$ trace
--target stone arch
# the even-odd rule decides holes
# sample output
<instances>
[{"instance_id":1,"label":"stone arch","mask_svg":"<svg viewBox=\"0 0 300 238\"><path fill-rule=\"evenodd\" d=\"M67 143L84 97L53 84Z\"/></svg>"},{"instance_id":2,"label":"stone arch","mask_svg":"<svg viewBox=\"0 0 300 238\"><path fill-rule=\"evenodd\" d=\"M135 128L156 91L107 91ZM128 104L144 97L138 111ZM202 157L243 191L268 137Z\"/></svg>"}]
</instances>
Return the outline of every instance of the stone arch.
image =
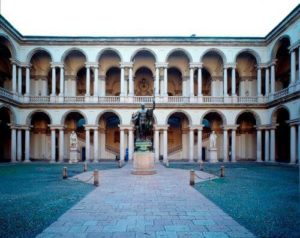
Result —
<instances>
[{"instance_id":1,"label":"stone arch","mask_svg":"<svg viewBox=\"0 0 300 238\"><path fill-rule=\"evenodd\" d=\"M290 119L291 117L291 113L289 109L286 105L278 105L280 106L275 107L272 112L271 115L270 122L271 124L275 124L276 122L278 110L283 109L285 109L288 113Z\"/></svg>"},{"instance_id":2,"label":"stone arch","mask_svg":"<svg viewBox=\"0 0 300 238\"><path fill-rule=\"evenodd\" d=\"M44 110L37 109L39 110L35 110L29 113L26 119L26 125L29 125L27 126L31 125L32 116L37 113L44 113L47 117L48 115L48 117L50 121L50 123L51 125L53 121L50 113Z\"/></svg>"},{"instance_id":3,"label":"stone arch","mask_svg":"<svg viewBox=\"0 0 300 238\"><path fill-rule=\"evenodd\" d=\"M186 50L182 48L174 48L176 49L171 49L173 50L169 51L165 59L165 62L167 62L170 56L175 52L181 52L188 58L189 62L193 62L193 59L190 53Z\"/></svg>"},{"instance_id":4,"label":"stone arch","mask_svg":"<svg viewBox=\"0 0 300 238\"><path fill-rule=\"evenodd\" d=\"M9 50L11 54L12 59L16 59L17 57L16 48L11 39L6 35L2 33L0 33L0 38L2 37L6 39L9 44L8 46L7 44L7 47Z\"/></svg>"},{"instance_id":5,"label":"stone arch","mask_svg":"<svg viewBox=\"0 0 300 238\"><path fill-rule=\"evenodd\" d=\"M145 51L151 54L155 60L155 62L157 61L157 57L156 53L152 50L148 48L144 47L142 48L140 48L134 51L130 58L131 63L132 62L137 54L140 52Z\"/></svg>"},{"instance_id":6,"label":"stone arch","mask_svg":"<svg viewBox=\"0 0 300 238\"><path fill-rule=\"evenodd\" d=\"M187 112L184 110L174 110L170 112L167 116L165 121L165 125L169 124L168 123L169 118L175 113L181 113L185 115L188 120L189 124L189 126L192 126L192 119L188 112Z\"/></svg>"},{"instance_id":7,"label":"stone arch","mask_svg":"<svg viewBox=\"0 0 300 238\"><path fill-rule=\"evenodd\" d=\"M227 63L227 59L226 56L222 50L215 48L211 48L209 49L208 49L205 51L203 53L200 57L200 62L204 61L203 60L203 58L207 53L212 52L213 52L219 55L221 58L223 62L223 64Z\"/></svg>"},{"instance_id":8,"label":"stone arch","mask_svg":"<svg viewBox=\"0 0 300 238\"><path fill-rule=\"evenodd\" d=\"M2 104L1 106L0 104L0 109L5 108L9 111L10 115L10 118L11 124L15 124L17 123L16 119L16 115L13 109L10 105L6 104Z\"/></svg>"},{"instance_id":9,"label":"stone arch","mask_svg":"<svg viewBox=\"0 0 300 238\"><path fill-rule=\"evenodd\" d=\"M48 49L42 47L38 47L33 49L27 54L26 63L28 64L30 63L32 58L36 53L41 52L45 52L50 56L51 60L52 61L53 61L53 57L51 53Z\"/></svg>"},{"instance_id":10,"label":"stone arch","mask_svg":"<svg viewBox=\"0 0 300 238\"><path fill-rule=\"evenodd\" d=\"M248 48L244 49L243 49L237 52L234 58L234 62L236 62L238 57L241 53L248 53L252 55L256 60L257 64L260 64L261 62L261 58L259 54L255 50Z\"/></svg>"},{"instance_id":11,"label":"stone arch","mask_svg":"<svg viewBox=\"0 0 300 238\"><path fill-rule=\"evenodd\" d=\"M256 112L252 110L246 109L247 110L243 110L236 115L235 119L234 121L236 125L237 123L237 121L240 115L242 115L244 113L251 113L255 119L256 123L256 126L261 125L261 120L260 116Z\"/></svg>"},{"instance_id":12,"label":"stone arch","mask_svg":"<svg viewBox=\"0 0 300 238\"><path fill-rule=\"evenodd\" d=\"M121 126L122 122L122 118L121 113L120 115L117 111L109 109L107 110L101 111L97 116L95 122L95 124L98 124L101 117L106 113L112 113L116 115L119 119L120 123Z\"/></svg>"},{"instance_id":13,"label":"stone arch","mask_svg":"<svg viewBox=\"0 0 300 238\"><path fill-rule=\"evenodd\" d=\"M276 55L278 50L280 46L280 42L285 39L287 39L289 42L291 46L291 37L289 35L285 34L285 35L280 36L276 41L273 46L271 51L270 58L271 61L276 58Z\"/></svg>"},{"instance_id":14,"label":"stone arch","mask_svg":"<svg viewBox=\"0 0 300 238\"><path fill-rule=\"evenodd\" d=\"M96 62L98 62L103 54L104 53L107 51L111 51L115 53L120 59L120 61L123 61L123 58L121 54L118 50L114 48L109 47L107 48L102 49L100 52L99 51L96 57Z\"/></svg>"},{"instance_id":15,"label":"stone arch","mask_svg":"<svg viewBox=\"0 0 300 238\"><path fill-rule=\"evenodd\" d=\"M77 51L83 54L87 62L88 60L88 58L86 52L82 49L77 47L74 47L70 48L65 51L64 52L61 58L61 62L65 62L66 57L68 56L70 52L75 51Z\"/></svg>"},{"instance_id":16,"label":"stone arch","mask_svg":"<svg viewBox=\"0 0 300 238\"><path fill-rule=\"evenodd\" d=\"M221 117L223 125L227 125L227 121L226 117L221 111L217 110L209 110L205 112L202 116L200 120L200 125L201 125L203 120L207 114L208 115L210 113L215 113L219 115Z\"/></svg>"},{"instance_id":17,"label":"stone arch","mask_svg":"<svg viewBox=\"0 0 300 238\"><path fill-rule=\"evenodd\" d=\"M88 122L86 114L80 110L69 110L67 111L62 115L61 120L61 125L64 125L65 123L66 118L68 115L69 114L75 112L75 113L79 113L84 119L87 124L88 124Z\"/></svg>"}]
</instances>

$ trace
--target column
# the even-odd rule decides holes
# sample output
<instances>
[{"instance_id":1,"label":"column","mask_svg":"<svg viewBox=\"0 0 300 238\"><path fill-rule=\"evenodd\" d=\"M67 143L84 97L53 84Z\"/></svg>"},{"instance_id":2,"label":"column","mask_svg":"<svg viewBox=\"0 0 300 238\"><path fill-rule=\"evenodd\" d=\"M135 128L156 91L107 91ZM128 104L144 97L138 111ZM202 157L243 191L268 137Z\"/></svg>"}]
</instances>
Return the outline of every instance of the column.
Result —
<instances>
[{"instance_id":1,"label":"column","mask_svg":"<svg viewBox=\"0 0 300 238\"><path fill-rule=\"evenodd\" d=\"M16 162L16 129L15 127L11 127L11 162Z\"/></svg>"},{"instance_id":2,"label":"column","mask_svg":"<svg viewBox=\"0 0 300 238\"><path fill-rule=\"evenodd\" d=\"M270 91L271 89L271 94L274 94L275 92L275 65L274 62L271 66L271 87Z\"/></svg>"},{"instance_id":3,"label":"column","mask_svg":"<svg viewBox=\"0 0 300 238\"><path fill-rule=\"evenodd\" d=\"M233 67L231 73L232 74L231 79L232 77L231 84L232 92L232 96L236 96L236 71L235 67Z\"/></svg>"},{"instance_id":4,"label":"column","mask_svg":"<svg viewBox=\"0 0 300 238\"><path fill-rule=\"evenodd\" d=\"M233 130L232 128L231 135L232 133L231 144L232 142L231 147L231 162L236 162L236 129L234 128Z\"/></svg>"},{"instance_id":5,"label":"column","mask_svg":"<svg viewBox=\"0 0 300 238\"><path fill-rule=\"evenodd\" d=\"M99 85L98 87L99 82L98 75L98 66L95 66L94 69L94 90L93 95L94 97L98 97L98 91Z\"/></svg>"},{"instance_id":6,"label":"column","mask_svg":"<svg viewBox=\"0 0 300 238\"><path fill-rule=\"evenodd\" d=\"M159 130L156 128L155 127L154 134L154 145L155 157L155 161L158 162L159 160Z\"/></svg>"},{"instance_id":7,"label":"column","mask_svg":"<svg viewBox=\"0 0 300 238\"><path fill-rule=\"evenodd\" d=\"M29 96L30 94L30 69L28 65L26 68L26 95Z\"/></svg>"},{"instance_id":8,"label":"column","mask_svg":"<svg viewBox=\"0 0 300 238\"><path fill-rule=\"evenodd\" d=\"M224 90L223 94L225 98L226 97L228 96L227 91L227 68L224 68L224 74L223 87L223 92Z\"/></svg>"},{"instance_id":9,"label":"column","mask_svg":"<svg viewBox=\"0 0 300 238\"><path fill-rule=\"evenodd\" d=\"M98 154L98 144L99 146L98 139L98 127L94 129L94 162L98 162L99 157Z\"/></svg>"},{"instance_id":10,"label":"column","mask_svg":"<svg viewBox=\"0 0 300 238\"><path fill-rule=\"evenodd\" d=\"M261 96L261 69L258 65L257 72L257 95L258 97Z\"/></svg>"},{"instance_id":11,"label":"column","mask_svg":"<svg viewBox=\"0 0 300 238\"><path fill-rule=\"evenodd\" d=\"M299 45L298 52L298 81L300 81L300 47ZM299 146L298 148L300 148ZM299 161L299 159L297 160ZM299 163L300 163L300 162L297 162Z\"/></svg>"},{"instance_id":12,"label":"column","mask_svg":"<svg viewBox=\"0 0 300 238\"><path fill-rule=\"evenodd\" d=\"M194 97L194 68L192 67L190 67L190 72L189 85L190 93L190 97Z\"/></svg>"},{"instance_id":13,"label":"column","mask_svg":"<svg viewBox=\"0 0 300 238\"><path fill-rule=\"evenodd\" d=\"M227 129L224 128L223 133L223 162L228 162L228 133Z\"/></svg>"},{"instance_id":14,"label":"column","mask_svg":"<svg viewBox=\"0 0 300 238\"><path fill-rule=\"evenodd\" d=\"M62 65L60 68L60 91L59 96L63 96L64 94L64 68Z\"/></svg>"},{"instance_id":15,"label":"column","mask_svg":"<svg viewBox=\"0 0 300 238\"><path fill-rule=\"evenodd\" d=\"M262 162L262 157L261 159L262 155L261 144L262 143L261 140L261 130L259 129L257 129L257 162Z\"/></svg>"},{"instance_id":16,"label":"column","mask_svg":"<svg viewBox=\"0 0 300 238\"><path fill-rule=\"evenodd\" d=\"M160 74L160 70L158 66L156 66L155 82L155 96L159 96L159 89L160 77L159 72Z\"/></svg>"},{"instance_id":17,"label":"column","mask_svg":"<svg viewBox=\"0 0 300 238\"><path fill-rule=\"evenodd\" d=\"M22 92L22 67L18 67L18 92L21 96Z\"/></svg>"},{"instance_id":18,"label":"column","mask_svg":"<svg viewBox=\"0 0 300 238\"><path fill-rule=\"evenodd\" d=\"M271 128L270 141L270 160L271 162L275 162L275 128Z\"/></svg>"},{"instance_id":19,"label":"column","mask_svg":"<svg viewBox=\"0 0 300 238\"><path fill-rule=\"evenodd\" d=\"M265 131L265 162L269 162L270 158L269 153L269 140L270 134L269 136L269 131L267 128Z\"/></svg>"},{"instance_id":20,"label":"column","mask_svg":"<svg viewBox=\"0 0 300 238\"><path fill-rule=\"evenodd\" d=\"M30 130L28 127L25 131L25 161L23 162L30 162Z\"/></svg>"},{"instance_id":21,"label":"column","mask_svg":"<svg viewBox=\"0 0 300 238\"><path fill-rule=\"evenodd\" d=\"M291 54L291 67L290 84L293 84L295 82L296 78L296 54L295 50L292 50L290 54Z\"/></svg>"},{"instance_id":22,"label":"column","mask_svg":"<svg viewBox=\"0 0 300 238\"><path fill-rule=\"evenodd\" d=\"M55 145L55 133L56 135L55 130L54 128L51 128L51 161L49 162L53 163L55 162L55 158L56 154L55 155L56 150Z\"/></svg>"},{"instance_id":23,"label":"column","mask_svg":"<svg viewBox=\"0 0 300 238\"><path fill-rule=\"evenodd\" d=\"M124 148L124 141L125 143L124 138L124 129L122 128L120 128L120 161L124 162L125 153Z\"/></svg>"},{"instance_id":24,"label":"column","mask_svg":"<svg viewBox=\"0 0 300 238\"><path fill-rule=\"evenodd\" d=\"M86 152L85 150L86 154L85 152L86 156L86 161L89 161L90 159L90 130L89 128L85 128L86 132Z\"/></svg>"},{"instance_id":25,"label":"column","mask_svg":"<svg viewBox=\"0 0 300 238\"><path fill-rule=\"evenodd\" d=\"M133 132L133 128L129 128L128 133L128 158L129 156L128 160L132 160L133 156L134 148L134 141Z\"/></svg>"},{"instance_id":26,"label":"column","mask_svg":"<svg viewBox=\"0 0 300 238\"><path fill-rule=\"evenodd\" d=\"M201 97L202 95L202 67L199 67L198 70L198 96Z\"/></svg>"},{"instance_id":27,"label":"column","mask_svg":"<svg viewBox=\"0 0 300 238\"><path fill-rule=\"evenodd\" d=\"M85 96L90 96L90 66L86 65L86 92Z\"/></svg>"},{"instance_id":28,"label":"column","mask_svg":"<svg viewBox=\"0 0 300 238\"><path fill-rule=\"evenodd\" d=\"M269 68L266 68L265 71L265 96L268 96L269 94L269 86L270 80L269 75L270 77L269 72Z\"/></svg>"},{"instance_id":29,"label":"column","mask_svg":"<svg viewBox=\"0 0 300 238\"><path fill-rule=\"evenodd\" d=\"M51 96L55 96L56 94L56 70L55 66L52 66L52 85Z\"/></svg>"},{"instance_id":30,"label":"column","mask_svg":"<svg viewBox=\"0 0 300 238\"><path fill-rule=\"evenodd\" d=\"M189 162L193 162L194 156L194 132L193 128L190 128L189 133Z\"/></svg>"},{"instance_id":31,"label":"column","mask_svg":"<svg viewBox=\"0 0 300 238\"><path fill-rule=\"evenodd\" d=\"M300 122L298 125L298 140L297 138L298 144L297 146L298 150L298 165L300 165ZM299 63L300 65L300 61L298 61ZM299 51L300 53L300 48ZM300 78L299 79L300 81Z\"/></svg>"},{"instance_id":32,"label":"column","mask_svg":"<svg viewBox=\"0 0 300 238\"><path fill-rule=\"evenodd\" d=\"M197 149L197 155L198 155L197 159L199 163L200 163L204 162L202 160L202 128L198 128L198 134Z\"/></svg>"},{"instance_id":33,"label":"column","mask_svg":"<svg viewBox=\"0 0 300 238\"><path fill-rule=\"evenodd\" d=\"M60 130L59 128L59 162L63 162L64 158L64 131L62 127Z\"/></svg>"},{"instance_id":34,"label":"column","mask_svg":"<svg viewBox=\"0 0 300 238\"><path fill-rule=\"evenodd\" d=\"M13 61L12 64L12 92L15 93L16 93L16 88L17 80L16 75L17 77L16 73L17 75L17 67L15 63Z\"/></svg>"},{"instance_id":35,"label":"column","mask_svg":"<svg viewBox=\"0 0 300 238\"><path fill-rule=\"evenodd\" d=\"M124 76L125 77L124 67L125 66L121 65L121 69L120 84L120 96L125 96L125 86L124 83L125 85L125 80Z\"/></svg>"},{"instance_id":36,"label":"column","mask_svg":"<svg viewBox=\"0 0 300 238\"><path fill-rule=\"evenodd\" d=\"M296 129L295 125L290 125L290 163L295 164L296 162Z\"/></svg>"},{"instance_id":37,"label":"column","mask_svg":"<svg viewBox=\"0 0 300 238\"><path fill-rule=\"evenodd\" d=\"M130 97L134 96L134 89L133 74L133 70L131 65L129 68L129 78L128 76L129 84L129 96L132 96Z\"/></svg>"},{"instance_id":38,"label":"column","mask_svg":"<svg viewBox=\"0 0 300 238\"><path fill-rule=\"evenodd\" d=\"M163 162L166 163L168 162L168 132L166 127L163 131L163 147L164 145L163 149L164 147L163 152Z\"/></svg>"},{"instance_id":39,"label":"column","mask_svg":"<svg viewBox=\"0 0 300 238\"><path fill-rule=\"evenodd\" d=\"M20 163L22 160L22 130L20 129L18 129L17 134L17 159Z\"/></svg>"},{"instance_id":40,"label":"column","mask_svg":"<svg viewBox=\"0 0 300 238\"><path fill-rule=\"evenodd\" d=\"M166 65L164 68L164 80L163 87L164 85L163 92L163 96L168 96L168 91L167 93L168 85L168 69Z\"/></svg>"}]
</instances>

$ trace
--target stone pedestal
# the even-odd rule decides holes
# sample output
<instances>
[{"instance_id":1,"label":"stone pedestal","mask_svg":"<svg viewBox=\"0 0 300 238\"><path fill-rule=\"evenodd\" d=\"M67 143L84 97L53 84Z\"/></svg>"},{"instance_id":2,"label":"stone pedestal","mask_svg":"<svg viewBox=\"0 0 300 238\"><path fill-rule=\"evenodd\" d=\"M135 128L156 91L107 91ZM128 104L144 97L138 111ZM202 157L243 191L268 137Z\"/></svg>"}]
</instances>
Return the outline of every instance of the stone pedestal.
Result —
<instances>
[{"instance_id":1,"label":"stone pedestal","mask_svg":"<svg viewBox=\"0 0 300 238\"><path fill-rule=\"evenodd\" d=\"M153 152L134 152L133 155L133 167L132 174L137 175L151 175L156 174L156 171L154 167L154 163L155 161Z\"/></svg>"},{"instance_id":2,"label":"stone pedestal","mask_svg":"<svg viewBox=\"0 0 300 238\"><path fill-rule=\"evenodd\" d=\"M217 153L217 148L209 148L209 156L208 154L209 162L212 163L216 163L218 162Z\"/></svg>"},{"instance_id":3,"label":"stone pedestal","mask_svg":"<svg viewBox=\"0 0 300 238\"><path fill-rule=\"evenodd\" d=\"M80 155L79 151L75 148L70 148L70 156L69 163L77 163L80 157Z\"/></svg>"}]
</instances>

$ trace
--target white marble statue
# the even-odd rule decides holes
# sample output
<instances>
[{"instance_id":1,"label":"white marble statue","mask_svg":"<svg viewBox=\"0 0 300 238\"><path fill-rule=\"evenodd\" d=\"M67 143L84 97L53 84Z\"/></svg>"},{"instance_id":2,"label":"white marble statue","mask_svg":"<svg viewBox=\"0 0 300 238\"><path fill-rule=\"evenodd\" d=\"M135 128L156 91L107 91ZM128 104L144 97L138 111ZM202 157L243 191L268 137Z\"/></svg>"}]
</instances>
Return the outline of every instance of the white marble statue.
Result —
<instances>
[{"instance_id":1,"label":"white marble statue","mask_svg":"<svg viewBox=\"0 0 300 238\"><path fill-rule=\"evenodd\" d=\"M70 136L70 148L75 149L77 149L78 145L78 142L76 133L73 131L72 132Z\"/></svg>"},{"instance_id":2,"label":"white marble statue","mask_svg":"<svg viewBox=\"0 0 300 238\"><path fill-rule=\"evenodd\" d=\"M215 133L215 131L211 131L213 132L210 134L209 140L210 144L210 148L216 148L216 144L217 136Z\"/></svg>"}]
</instances>

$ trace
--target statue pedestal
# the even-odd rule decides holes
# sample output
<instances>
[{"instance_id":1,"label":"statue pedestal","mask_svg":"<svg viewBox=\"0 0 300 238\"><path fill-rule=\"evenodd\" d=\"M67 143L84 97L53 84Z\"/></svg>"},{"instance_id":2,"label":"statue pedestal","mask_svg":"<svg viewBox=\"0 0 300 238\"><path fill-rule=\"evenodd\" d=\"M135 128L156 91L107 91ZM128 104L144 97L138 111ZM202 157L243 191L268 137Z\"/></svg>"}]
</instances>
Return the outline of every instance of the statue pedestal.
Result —
<instances>
[{"instance_id":1,"label":"statue pedestal","mask_svg":"<svg viewBox=\"0 0 300 238\"><path fill-rule=\"evenodd\" d=\"M131 173L135 175L151 175L156 174L156 171L154 167L154 163L155 161L153 152L134 152L133 155L133 169Z\"/></svg>"},{"instance_id":2,"label":"statue pedestal","mask_svg":"<svg viewBox=\"0 0 300 238\"><path fill-rule=\"evenodd\" d=\"M79 159L80 154L77 148L70 148L70 156L69 163L77 163Z\"/></svg>"},{"instance_id":3,"label":"statue pedestal","mask_svg":"<svg viewBox=\"0 0 300 238\"><path fill-rule=\"evenodd\" d=\"M209 162L212 163L216 163L218 162L217 153L217 148L210 148L208 149L209 153L208 158L209 158Z\"/></svg>"}]
</instances>

